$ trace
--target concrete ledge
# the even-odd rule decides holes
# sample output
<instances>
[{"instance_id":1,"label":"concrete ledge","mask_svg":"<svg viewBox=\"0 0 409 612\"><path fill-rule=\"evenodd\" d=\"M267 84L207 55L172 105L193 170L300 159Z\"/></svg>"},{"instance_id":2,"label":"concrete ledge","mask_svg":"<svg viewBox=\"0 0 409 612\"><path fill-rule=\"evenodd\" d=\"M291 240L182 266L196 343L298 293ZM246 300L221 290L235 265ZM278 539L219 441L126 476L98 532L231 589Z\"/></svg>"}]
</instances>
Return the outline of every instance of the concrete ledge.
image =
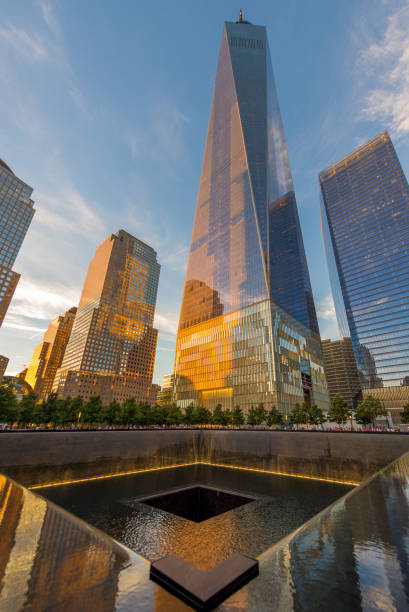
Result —
<instances>
[{"instance_id":1,"label":"concrete ledge","mask_svg":"<svg viewBox=\"0 0 409 612\"><path fill-rule=\"evenodd\" d=\"M146 469L155 469L197 463L263 470L268 472L353 483L362 482L409 450L409 434L378 434L221 430L137 430L126 431L2 433L0 437L0 470L24 485L29 487L95 477L110 476Z\"/></svg>"},{"instance_id":2,"label":"concrete ledge","mask_svg":"<svg viewBox=\"0 0 409 612\"><path fill-rule=\"evenodd\" d=\"M150 578L169 592L197 610L209 611L213 609L240 588L259 574L258 561L240 553L237 553L207 572L203 572L191 564L175 555L169 555L151 564Z\"/></svg>"}]
</instances>

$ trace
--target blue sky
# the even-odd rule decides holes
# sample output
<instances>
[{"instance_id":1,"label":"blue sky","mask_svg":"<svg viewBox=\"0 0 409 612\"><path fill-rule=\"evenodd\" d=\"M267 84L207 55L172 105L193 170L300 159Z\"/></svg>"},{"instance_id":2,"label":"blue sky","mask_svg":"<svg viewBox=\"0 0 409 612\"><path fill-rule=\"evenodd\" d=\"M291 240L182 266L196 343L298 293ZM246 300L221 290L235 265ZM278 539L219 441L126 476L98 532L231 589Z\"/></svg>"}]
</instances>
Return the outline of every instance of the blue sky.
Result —
<instances>
[{"instance_id":1,"label":"blue sky","mask_svg":"<svg viewBox=\"0 0 409 612\"><path fill-rule=\"evenodd\" d=\"M173 369L174 345L223 22L236 20L240 5L229 0L163 1L113 0L0 0L0 156L20 177L33 187L36 213L13 269L23 274L0 332L0 353L11 357L8 372L18 372L30 359L34 346L39 343L50 320L78 302L89 261L98 243L121 227L155 247L161 266L156 318L159 336L154 379L158 383ZM400 0L286 0L252 0L248 7L242 5L246 19L256 24L266 25L299 209L306 251L322 337L338 337L320 231L318 205L318 172L385 128L389 130L406 174L409 168L409 2Z\"/></svg>"}]
</instances>

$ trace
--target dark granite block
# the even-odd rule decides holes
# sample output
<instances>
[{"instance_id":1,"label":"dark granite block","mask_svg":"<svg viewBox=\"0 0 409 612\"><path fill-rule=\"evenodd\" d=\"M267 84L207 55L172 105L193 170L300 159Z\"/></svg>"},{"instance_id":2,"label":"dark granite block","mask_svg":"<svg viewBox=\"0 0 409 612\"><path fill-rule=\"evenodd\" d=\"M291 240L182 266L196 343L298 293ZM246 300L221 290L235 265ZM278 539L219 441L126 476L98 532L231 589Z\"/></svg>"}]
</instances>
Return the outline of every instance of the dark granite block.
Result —
<instances>
[{"instance_id":1,"label":"dark granite block","mask_svg":"<svg viewBox=\"0 0 409 612\"><path fill-rule=\"evenodd\" d=\"M237 590L259 574L258 561L240 553L238 553L206 572L201 570L175 555L169 555L151 564L150 573L150 578L169 592L197 610L209 611L213 609Z\"/></svg>"}]
</instances>

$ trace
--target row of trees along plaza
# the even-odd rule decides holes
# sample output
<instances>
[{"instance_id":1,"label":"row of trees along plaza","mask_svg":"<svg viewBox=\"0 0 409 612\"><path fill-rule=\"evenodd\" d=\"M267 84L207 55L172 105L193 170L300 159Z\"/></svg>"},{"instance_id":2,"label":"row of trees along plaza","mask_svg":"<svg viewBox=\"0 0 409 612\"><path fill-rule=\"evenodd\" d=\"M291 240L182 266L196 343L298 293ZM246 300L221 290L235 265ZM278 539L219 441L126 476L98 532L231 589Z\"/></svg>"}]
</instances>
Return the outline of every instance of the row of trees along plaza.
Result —
<instances>
[{"instance_id":1,"label":"row of trees along plaza","mask_svg":"<svg viewBox=\"0 0 409 612\"><path fill-rule=\"evenodd\" d=\"M296 404L285 420L276 407L267 412L262 404L250 408L246 418L240 407L236 406L233 410L223 410L219 404L212 413L204 407L189 406L183 411L175 404L164 406L152 406L146 403L139 404L133 399L126 400L122 405L115 401L104 407L99 396L92 397L85 404L81 397L62 399L52 392L46 401L42 401L32 392L25 395L18 402L11 385L1 385L0 390L0 422L8 425L31 426L49 425L53 426L92 425L125 426L155 426L196 425L240 426L246 424L250 426L265 425L269 427L292 426L319 426L327 421L334 422L341 426L346 424L353 415L345 400L340 396L334 397L328 415L314 405ZM381 401L368 395L359 404L353 416L356 422L365 426L374 425L376 418L386 414ZM401 417L403 423L409 423L409 404L404 407Z\"/></svg>"}]
</instances>

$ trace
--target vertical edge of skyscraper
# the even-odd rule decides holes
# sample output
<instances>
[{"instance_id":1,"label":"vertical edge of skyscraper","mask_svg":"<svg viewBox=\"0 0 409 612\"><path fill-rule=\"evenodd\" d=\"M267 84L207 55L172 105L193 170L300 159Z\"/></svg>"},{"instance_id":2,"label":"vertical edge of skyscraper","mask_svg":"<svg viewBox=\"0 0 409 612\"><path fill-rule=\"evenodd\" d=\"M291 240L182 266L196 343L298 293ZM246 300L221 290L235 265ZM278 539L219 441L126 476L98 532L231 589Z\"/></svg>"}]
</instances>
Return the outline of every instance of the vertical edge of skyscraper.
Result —
<instances>
[{"instance_id":1,"label":"vertical edge of skyscraper","mask_svg":"<svg viewBox=\"0 0 409 612\"><path fill-rule=\"evenodd\" d=\"M399 413L403 405L409 401L409 187L388 132L384 131L321 172L319 176L321 225L338 323L341 337L351 337L364 395L375 395L384 403L391 424L399 421Z\"/></svg>"},{"instance_id":2,"label":"vertical edge of skyscraper","mask_svg":"<svg viewBox=\"0 0 409 612\"><path fill-rule=\"evenodd\" d=\"M179 405L200 404L212 409L219 403L228 409L238 404L246 411L253 405L263 403L266 408L276 405L286 415L295 404L306 401L327 409L328 399L318 327L281 118L267 41L266 28L241 21L224 25L197 202L178 331L175 360L175 396Z\"/></svg>"},{"instance_id":3,"label":"vertical edge of skyscraper","mask_svg":"<svg viewBox=\"0 0 409 612\"><path fill-rule=\"evenodd\" d=\"M113 400L122 402L129 398L156 403L157 388L152 383L158 332L153 326L160 269L154 249L123 230L119 230L115 234L111 234L96 250L88 269L74 323L61 366L55 376L53 389L63 397L79 395L87 400L94 395L99 395L104 405Z\"/></svg>"},{"instance_id":4,"label":"vertical edge of skyscraper","mask_svg":"<svg viewBox=\"0 0 409 612\"><path fill-rule=\"evenodd\" d=\"M1 326L21 275L12 270L16 258L35 211L31 197L33 189L15 175L6 163L0 159L0 326Z\"/></svg>"}]
</instances>

